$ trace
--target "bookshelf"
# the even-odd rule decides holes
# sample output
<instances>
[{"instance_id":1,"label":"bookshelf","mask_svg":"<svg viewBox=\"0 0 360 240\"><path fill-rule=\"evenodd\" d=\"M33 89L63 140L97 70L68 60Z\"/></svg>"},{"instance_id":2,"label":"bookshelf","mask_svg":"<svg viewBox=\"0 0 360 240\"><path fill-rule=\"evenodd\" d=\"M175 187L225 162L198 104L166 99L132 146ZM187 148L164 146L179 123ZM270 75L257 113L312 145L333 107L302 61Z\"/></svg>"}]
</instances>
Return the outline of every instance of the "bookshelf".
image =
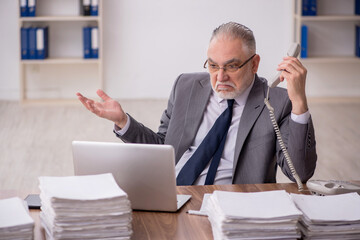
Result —
<instances>
[{"instance_id":1,"label":"bookshelf","mask_svg":"<svg viewBox=\"0 0 360 240\"><path fill-rule=\"evenodd\" d=\"M308 58L302 58L302 62L307 63L360 63L360 58L356 57L355 52L355 26L360 24L360 15L355 15L355 0L344 0L340 1L334 0L316 0L317 13L316 16L302 16L302 6L303 0L294 0L294 13L293 17L294 27L294 41L301 43L301 27L304 23L308 28Z\"/></svg>"},{"instance_id":2,"label":"bookshelf","mask_svg":"<svg viewBox=\"0 0 360 240\"><path fill-rule=\"evenodd\" d=\"M48 26L49 57L44 59L22 59L20 53L19 60L20 97L21 103L36 102L68 102L75 99L75 92L83 89L85 93L95 92L99 88L103 88L103 27L102 23L103 13L102 0L98 0L98 16L83 16L83 0L36 0L36 17L21 17L20 11L20 1L18 0L18 19L19 33L22 28ZM98 28L98 40L99 53L98 58L84 59L83 54L83 27L90 26ZM21 48L21 35L20 38L19 48Z\"/></svg>"}]
</instances>

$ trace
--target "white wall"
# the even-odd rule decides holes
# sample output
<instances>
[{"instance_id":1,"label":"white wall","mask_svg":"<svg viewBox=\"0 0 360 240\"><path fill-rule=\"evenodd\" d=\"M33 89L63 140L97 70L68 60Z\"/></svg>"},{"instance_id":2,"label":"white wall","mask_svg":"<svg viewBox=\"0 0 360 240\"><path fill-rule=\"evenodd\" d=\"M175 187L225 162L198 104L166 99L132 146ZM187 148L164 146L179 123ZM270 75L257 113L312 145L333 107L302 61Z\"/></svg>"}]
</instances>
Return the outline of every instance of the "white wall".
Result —
<instances>
[{"instance_id":1,"label":"white wall","mask_svg":"<svg viewBox=\"0 0 360 240\"><path fill-rule=\"evenodd\" d=\"M106 88L111 95L123 98L140 98L144 97L167 98L174 80L181 72L205 71L202 67L206 57L207 46L213 29L225 22L236 21L248 26L253 30L257 41L258 52L262 57L259 73L267 76L273 74L278 62L291 40L291 1L285 0L268 1L264 0L229 0L225 2L217 0L199 0L195 1L189 0L180 1L172 0L143 1L139 0L127 1L108 1L104 2L105 13L104 18L105 72Z\"/></svg>"},{"instance_id":2,"label":"white wall","mask_svg":"<svg viewBox=\"0 0 360 240\"><path fill-rule=\"evenodd\" d=\"M20 94L19 87L19 46L18 20L17 7L17 2L13 0L0 0L0 99L19 99Z\"/></svg>"},{"instance_id":3,"label":"white wall","mask_svg":"<svg viewBox=\"0 0 360 240\"><path fill-rule=\"evenodd\" d=\"M270 78L274 73L277 65L286 51L292 39L292 1L286 0L229 0L225 1L217 0L156 0L152 1L132 0L105 0L103 4L104 10L104 67L105 89L113 98L167 98L174 80L181 72L203 71L202 66L206 56L207 46L212 30L223 22L235 21L245 24L253 30L257 41L257 51L261 58L259 75ZM6 34L1 34L0 41L0 99L19 99L19 76L18 72L19 38L17 15L17 4L15 0L0 0L0 32ZM360 69L357 64L320 64L308 66L308 95L313 96L360 96L360 81L356 78L360 74ZM86 82L80 84L65 80L67 95L74 96L71 84L74 84L74 92L78 90L79 85L83 84L85 89ZM50 89L49 84L42 85L41 80L33 81L38 92Z\"/></svg>"}]
</instances>

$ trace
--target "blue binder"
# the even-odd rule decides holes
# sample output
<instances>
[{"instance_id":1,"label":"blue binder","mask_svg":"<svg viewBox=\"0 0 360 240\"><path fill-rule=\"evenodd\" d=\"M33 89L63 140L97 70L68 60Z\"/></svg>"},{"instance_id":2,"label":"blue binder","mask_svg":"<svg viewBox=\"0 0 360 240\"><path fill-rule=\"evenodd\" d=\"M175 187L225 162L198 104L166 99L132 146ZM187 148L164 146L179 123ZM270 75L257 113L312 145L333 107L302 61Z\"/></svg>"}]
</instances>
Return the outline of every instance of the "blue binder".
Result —
<instances>
[{"instance_id":1,"label":"blue binder","mask_svg":"<svg viewBox=\"0 0 360 240\"><path fill-rule=\"evenodd\" d=\"M303 0L302 3L302 15L304 16L308 16L309 14L309 5L310 7L309 1L311 0Z\"/></svg>"},{"instance_id":2,"label":"blue binder","mask_svg":"<svg viewBox=\"0 0 360 240\"><path fill-rule=\"evenodd\" d=\"M28 47L29 39L28 34L29 30L28 28L21 28L21 59L29 59L29 45Z\"/></svg>"},{"instance_id":3,"label":"blue binder","mask_svg":"<svg viewBox=\"0 0 360 240\"><path fill-rule=\"evenodd\" d=\"M32 17L36 16L36 0L27 0L28 2L27 1L28 5L28 16Z\"/></svg>"},{"instance_id":4,"label":"blue binder","mask_svg":"<svg viewBox=\"0 0 360 240\"><path fill-rule=\"evenodd\" d=\"M355 15L360 15L360 0L355 0Z\"/></svg>"},{"instance_id":5,"label":"blue binder","mask_svg":"<svg viewBox=\"0 0 360 240\"><path fill-rule=\"evenodd\" d=\"M98 31L98 27L92 27L91 30L91 58L98 58L99 50L99 40Z\"/></svg>"},{"instance_id":6,"label":"blue binder","mask_svg":"<svg viewBox=\"0 0 360 240\"><path fill-rule=\"evenodd\" d=\"M40 28L36 28L36 58L39 59L44 59L48 57L48 27L38 27Z\"/></svg>"},{"instance_id":7,"label":"blue binder","mask_svg":"<svg viewBox=\"0 0 360 240\"><path fill-rule=\"evenodd\" d=\"M83 56L86 60L87 59L91 58L91 27L84 27L83 30Z\"/></svg>"},{"instance_id":8,"label":"blue binder","mask_svg":"<svg viewBox=\"0 0 360 240\"><path fill-rule=\"evenodd\" d=\"M21 17L25 17L28 16L28 13L27 0L20 0L20 15Z\"/></svg>"},{"instance_id":9,"label":"blue binder","mask_svg":"<svg viewBox=\"0 0 360 240\"><path fill-rule=\"evenodd\" d=\"M355 48L355 53L357 57L360 57L360 27L358 24L356 27L356 33Z\"/></svg>"},{"instance_id":10,"label":"blue binder","mask_svg":"<svg viewBox=\"0 0 360 240\"><path fill-rule=\"evenodd\" d=\"M28 29L29 33L28 31L29 42L28 40L29 48L29 59L36 59L37 57L36 52L37 54L36 47L36 28L32 28L34 27Z\"/></svg>"},{"instance_id":11,"label":"blue binder","mask_svg":"<svg viewBox=\"0 0 360 240\"><path fill-rule=\"evenodd\" d=\"M91 16L98 16L98 0L91 0L91 4L90 13Z\"/></svg>"},{"instance_id":12,"label":"blue binder","mask_svg":"<svg viewBox=\"0 0 360 240\"><path fill-rule=\"evenodd\" d=\"M317 0L303 0L302 3L302 15L305 16L316 16L317 14Z\"/></svg>"},{"instance_id":13,"label":"blue binder","mask_svg":"<svg viewBox=\"0 0 360 240\"><path fill-rule=\"evenodd\" d=\"M301 30L301 48L300 57L303 58L307 58L308 56L308 27L306 25L302 25Z\"/></svg>"},{"instance_id":14,"label":"blue binder","mask_svg":"<svg viewBox=\"0 0 360 240\"><path fill-rule=\"evenodd\" d=\"M48 58L49 56L49 27L45 27L44 29L45 37L44 41L45 47L45 58Z\"/></svg>"},{"instance_id":15,"label":"blue binder","mask_svg":"<svg viewBox=\"0 0 360 240\"><path fill-rule=\"evenodd\" d=\"M316 16L317 14L317 0L310 0L309 13L310 16Z\"/></svg>"}]
</instances>

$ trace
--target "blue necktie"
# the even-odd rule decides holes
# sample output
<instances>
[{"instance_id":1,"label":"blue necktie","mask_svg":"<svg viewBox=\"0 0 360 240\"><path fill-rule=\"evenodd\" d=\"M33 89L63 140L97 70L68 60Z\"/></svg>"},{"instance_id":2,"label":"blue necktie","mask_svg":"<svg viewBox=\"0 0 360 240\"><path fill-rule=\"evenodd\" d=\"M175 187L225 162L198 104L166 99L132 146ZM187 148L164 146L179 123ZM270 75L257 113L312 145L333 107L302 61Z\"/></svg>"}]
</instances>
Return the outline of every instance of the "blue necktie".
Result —
<instances>
[{"instance_id":1,"label":"blue necktie","mask_svg":"<svg viewBox=\"0 0 360 240\"><path fill-rule=\"evenodd\" d=\"M205 185L212 185L214 181L217 170L222 154L225 144L227 133L231 123L232 115L232 108L234 103L234 99L229 99L231 100L227 100L228 104L228 108L221 114L215 122L213 126L208 133L190 159L188 160L180 171L177 177L177 185L192 185L197 179L201 173L205 168L211 159L212 159L207 176L205 181Z\"/></svg>"}]
</instances>

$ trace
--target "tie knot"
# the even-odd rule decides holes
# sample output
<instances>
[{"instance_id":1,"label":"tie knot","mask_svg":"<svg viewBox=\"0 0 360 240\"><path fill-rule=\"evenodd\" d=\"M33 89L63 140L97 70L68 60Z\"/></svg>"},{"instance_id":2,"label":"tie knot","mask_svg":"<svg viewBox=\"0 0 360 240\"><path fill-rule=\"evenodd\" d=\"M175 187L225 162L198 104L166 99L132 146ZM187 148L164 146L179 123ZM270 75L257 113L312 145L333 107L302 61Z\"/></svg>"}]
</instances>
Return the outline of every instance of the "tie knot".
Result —
<instances>
[{"instance_id":1,"label":"tie knot","mask_svg":"<svg viewBox=\"0 0 360 240\"><path fill-rule=\"evenodd\" d=\"M228 107L231 108L232 108L235 100L233 99L229 99L227 101L228 103Z\"/></svg>"}]
</instances>

